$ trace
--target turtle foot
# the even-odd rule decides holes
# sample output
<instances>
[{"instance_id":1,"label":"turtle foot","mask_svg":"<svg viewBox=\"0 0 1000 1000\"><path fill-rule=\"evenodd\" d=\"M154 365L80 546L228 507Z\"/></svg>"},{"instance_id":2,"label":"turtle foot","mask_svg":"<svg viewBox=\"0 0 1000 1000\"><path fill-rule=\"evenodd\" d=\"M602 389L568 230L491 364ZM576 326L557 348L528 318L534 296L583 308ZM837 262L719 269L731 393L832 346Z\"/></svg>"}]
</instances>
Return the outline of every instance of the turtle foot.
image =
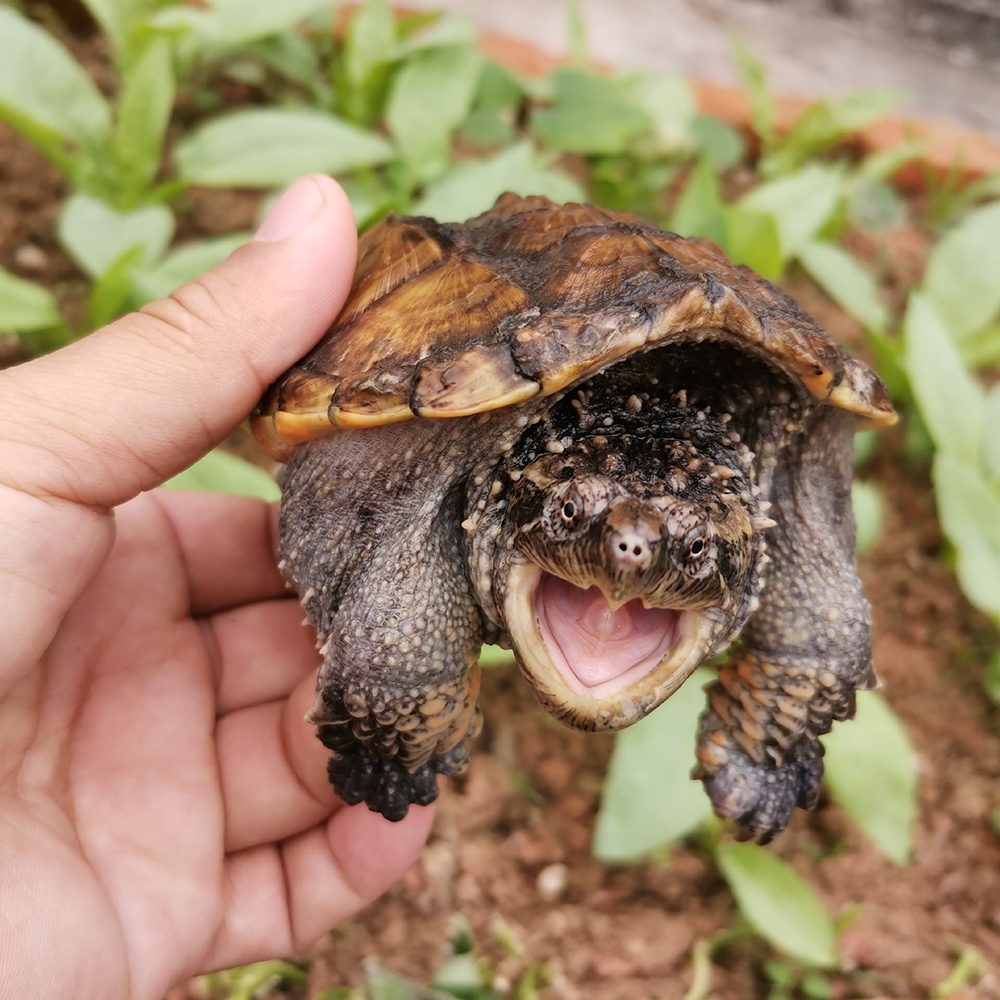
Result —
<instances>
[{"instance_id":1,"label":"turtle foot","mask_svg":"<svg viewBox=\"0 0 1000 1000\"><path fill-rule=\"evenodd\" d=\"M353 753L334 752L328 764L328 776L338 797L347 805L355 805L364 801L370 810L379 813L392 822L399 822L406 817L410 804L428 805L438 798L437 774L452 775L464 770L468 762L468 751L461 745L441 756L435 757L412 772L408 771L394 758L383 758L364 745L360 745Z\"/></svg>"},{"instance_id":2,"label":"turtle foot","mask_svg":"<svg viewBox=\"0 0 1000 1000\"><path fill-rule=\"evenodd\" d=\"M701 778L717 815L737 822L740 840L754 840L760 844L766 844L787 827L796 806L806 809L814 808L818 800L823 769L822 746L816 742L817 751L812 757L789 762L779 767L758 764L737 748L728 748L728 761L711 775L702 771L694 776Z\"/></svg>"}]
</instances>

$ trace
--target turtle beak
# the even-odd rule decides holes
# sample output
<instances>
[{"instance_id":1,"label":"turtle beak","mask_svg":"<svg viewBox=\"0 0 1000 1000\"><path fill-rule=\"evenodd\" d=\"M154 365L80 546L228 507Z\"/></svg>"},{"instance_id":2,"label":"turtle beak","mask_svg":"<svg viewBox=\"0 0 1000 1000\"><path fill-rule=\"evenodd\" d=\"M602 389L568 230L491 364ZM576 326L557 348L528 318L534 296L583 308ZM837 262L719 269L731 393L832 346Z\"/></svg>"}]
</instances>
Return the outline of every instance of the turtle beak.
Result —
<instances>
[{"instance_id":1,"label":"turtle beak","mask_svg":"<svg viewBox=\"0 0 1000 1000\"><path fill-rule=\"evenodd\" d=\"M581 729L616 730L634 723L669 697L710 653L710 619L697 609L648 608L639 600L611 600L598 588L581 589L527 561L510 564L503 609L506 628L521 667L540 700L555 716Z\"/></svg>"}]
</instances>

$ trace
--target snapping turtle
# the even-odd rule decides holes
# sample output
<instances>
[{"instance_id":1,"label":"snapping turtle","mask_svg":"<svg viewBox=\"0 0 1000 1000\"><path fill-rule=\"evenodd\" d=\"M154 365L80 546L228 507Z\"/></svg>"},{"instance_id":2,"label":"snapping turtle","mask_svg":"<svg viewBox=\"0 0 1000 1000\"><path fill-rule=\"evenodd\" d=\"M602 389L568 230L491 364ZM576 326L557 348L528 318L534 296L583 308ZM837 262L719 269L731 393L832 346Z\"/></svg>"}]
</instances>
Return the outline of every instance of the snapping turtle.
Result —
<instances>
[{"instance_id":1,"label":"snapping turtle","mask_svg":"<svg viewBox=\"0 0 1000 1000\"><path fill-rule=\"evenodd\" d=\"M257 438L276 460L287 461L281 511L281 570L297 589L325 657L310 718L332 755L328 774L339 796L396 820L437 796L436 775L459 773L468 761L467 741L480 729L478 654L483 641L509 644L538 699L555 717L585 730L615 730L637 721L671 695L696 667L742 634L741 644L709 688L694 768L720 815L735 819L743 836L765 841L785 827L795 806L814 806L822 770L820 735L853 713L855 689L872 687L869 609L856 575L851 504L852 435L859 418L885 426L896 419L883 385L865 364L844 354L788 296L706 242L679 238L622 213L507 194L488 212L461 225L390 216L362 237L353 290L322 342L270 388L251 421Z\"/></svg>"}]
</instances>

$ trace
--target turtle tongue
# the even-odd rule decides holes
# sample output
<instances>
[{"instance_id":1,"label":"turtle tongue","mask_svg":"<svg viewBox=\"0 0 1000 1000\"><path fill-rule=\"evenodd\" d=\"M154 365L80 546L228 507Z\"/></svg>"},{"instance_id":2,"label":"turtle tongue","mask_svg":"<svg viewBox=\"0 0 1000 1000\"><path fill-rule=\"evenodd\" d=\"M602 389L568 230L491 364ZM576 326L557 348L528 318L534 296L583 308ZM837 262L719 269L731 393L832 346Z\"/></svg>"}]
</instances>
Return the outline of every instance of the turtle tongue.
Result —
<instances>
[{"instance_id":1,"label":"turtle tongue","mask_svg":"<svg viewBox=\"0 0 1000 1000\"><path fill-rule=\"evenodd\" d=\"M672 609L646 608L639 599L634 599L616 609L612 608L599 588L582 589L552 574L545 573L536 595L536 611L543 634L555 644L562 656L551 658L559 665L560 658L585 687L594 687L616 678L645 661L652 670L675 642L680 612Z\"/></svg>"}]
</instances>

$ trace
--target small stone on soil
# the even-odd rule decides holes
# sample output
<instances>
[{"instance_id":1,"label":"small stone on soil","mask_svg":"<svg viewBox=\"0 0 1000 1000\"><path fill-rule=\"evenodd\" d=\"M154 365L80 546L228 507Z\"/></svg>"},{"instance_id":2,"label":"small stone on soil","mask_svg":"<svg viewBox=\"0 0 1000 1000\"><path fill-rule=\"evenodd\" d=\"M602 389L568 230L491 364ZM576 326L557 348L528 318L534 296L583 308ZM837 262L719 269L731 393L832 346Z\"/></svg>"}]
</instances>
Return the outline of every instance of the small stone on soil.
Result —
<instances>
[{"instance_id":1,"label":"small stone on soil","mask_svg":"<svg viewBox=\"0 0 1000 1000\"><path fill-rule=\"evenodd\" d=\"M562 897L568 885L568 867L562 863L553 863L542 869L536 880L536 885L540 896L547 902L553 902Z\"/></svg>"}]
</instances>

